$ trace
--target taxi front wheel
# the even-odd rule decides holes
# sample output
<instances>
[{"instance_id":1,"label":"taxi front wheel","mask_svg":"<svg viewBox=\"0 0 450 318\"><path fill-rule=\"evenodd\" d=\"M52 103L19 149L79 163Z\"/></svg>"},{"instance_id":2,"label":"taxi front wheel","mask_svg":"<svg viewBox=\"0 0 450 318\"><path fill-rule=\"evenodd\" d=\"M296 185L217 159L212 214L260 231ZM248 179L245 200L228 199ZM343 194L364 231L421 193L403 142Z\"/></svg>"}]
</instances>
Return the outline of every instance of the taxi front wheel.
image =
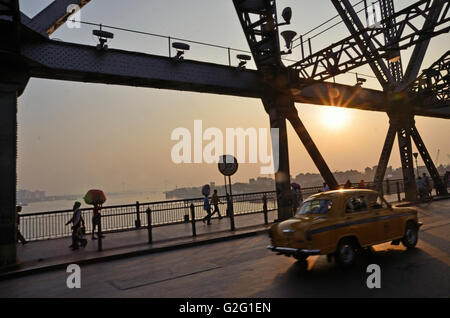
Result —
<instances>
[{"instance_id":1,"label":"taxi front wheel","mask_svg":"<svg viewBox=\"0 0 450 318\"><path fill-rule=\"evenodd\" d=\"M354 240L353 240L349 238L344 238L339 242L338 247L335 253L335 258L337 262L341 267L346 268L350 267L351 266L355 263L356 259L356 246Z\"/></svg>"}]
</instances>

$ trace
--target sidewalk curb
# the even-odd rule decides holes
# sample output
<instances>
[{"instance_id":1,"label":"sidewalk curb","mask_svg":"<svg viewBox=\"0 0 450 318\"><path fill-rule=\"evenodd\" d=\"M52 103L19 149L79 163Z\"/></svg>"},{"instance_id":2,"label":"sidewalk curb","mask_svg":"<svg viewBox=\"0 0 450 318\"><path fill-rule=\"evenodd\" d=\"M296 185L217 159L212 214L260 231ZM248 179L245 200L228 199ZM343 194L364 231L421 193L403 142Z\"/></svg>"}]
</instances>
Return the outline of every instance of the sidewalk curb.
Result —
<instances>
[{"instance_id":1,"label":"sidewalk curb","mask_svg":"<svg viewBox=\"0 0 450 318\"><path fill-rule=\"evenodd\" d=\"M72 261L28 269L19 269L15 271L0 273L0 281L14 278L18 278L26 276L60 269L64 269L70 264L86 265L122 259L125 258L152 254L186 248L221 242L264 234L268 232L270 225L266 225L263 229L258 229L251 231L252 230L242 233L234 234L204 239L172 245L126 252L102 256L81 260L77 262Z\"/></svg>"}]
</instances>

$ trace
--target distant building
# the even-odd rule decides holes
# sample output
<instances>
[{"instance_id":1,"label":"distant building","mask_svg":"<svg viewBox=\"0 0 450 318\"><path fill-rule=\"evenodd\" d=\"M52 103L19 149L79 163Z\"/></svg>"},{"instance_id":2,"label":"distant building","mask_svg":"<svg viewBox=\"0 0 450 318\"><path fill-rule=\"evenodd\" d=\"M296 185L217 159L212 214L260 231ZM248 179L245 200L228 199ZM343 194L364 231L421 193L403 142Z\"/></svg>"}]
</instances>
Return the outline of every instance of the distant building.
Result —
<instances>
[{"instance_id":1,"label":"distant building","mask_svg":"<svg viewBox=\"0 0 450 318\"><path fill-rule=\"evenodd\" d=\"M36 191L32 191L21 189L19 189L16 193L16 200L20 203L27 203L32 202L43 201L47 199L46 193L47 192L38 190Z\"/></svg>"}]
</instances>

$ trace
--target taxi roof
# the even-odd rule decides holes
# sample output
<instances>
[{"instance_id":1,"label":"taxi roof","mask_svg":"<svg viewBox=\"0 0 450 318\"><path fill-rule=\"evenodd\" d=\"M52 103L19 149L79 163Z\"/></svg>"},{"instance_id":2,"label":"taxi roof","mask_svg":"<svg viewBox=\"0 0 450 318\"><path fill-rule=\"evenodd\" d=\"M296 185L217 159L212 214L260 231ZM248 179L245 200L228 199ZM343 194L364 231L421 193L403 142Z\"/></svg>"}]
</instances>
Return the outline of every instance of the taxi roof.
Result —
<instances>
[{"instance_id":1,"label":"taxi roof","mask_svg":"<svg viewBox=\"0 0 450 318\"><path fill-rule=\"evenodd\" d=\"M343 195L360 194L379 194L375 191L370 189L339 189L337 190L333 190L322 192L315 194L312 195L308 198L312 198L319 199L317 198L335 197Z\"/></svg>"}]
</instances>

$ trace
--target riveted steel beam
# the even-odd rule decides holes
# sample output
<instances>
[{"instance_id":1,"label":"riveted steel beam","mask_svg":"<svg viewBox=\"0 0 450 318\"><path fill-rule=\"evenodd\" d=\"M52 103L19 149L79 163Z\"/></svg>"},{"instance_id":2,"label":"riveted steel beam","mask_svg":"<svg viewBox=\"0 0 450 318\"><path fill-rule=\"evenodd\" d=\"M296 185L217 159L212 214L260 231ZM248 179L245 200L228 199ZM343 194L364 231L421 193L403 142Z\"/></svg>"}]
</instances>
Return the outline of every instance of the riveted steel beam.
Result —
<instances>
[{"instance_id":1,"label":"riveted steel beam","mask_svg":"<svg viewBox=\"0 0 450 318\"><path fill-rule=\"evenodd\" d=\"M74 13L73 9L69 10L76 4L80 9L86 5L92 0L55 0L49 5L35 16L34 18L27 21L26 25L37 32L41 34L45 34L50 35L56 31L59 27L65 23L70 16Z\"/></svg>"},{"instance_id":2,"label":"riveted steel beam","mask_svg":"<svg viewBox=\"0 0 450 318\"><path fill-rule=\"evenodd\" d=\"M383 148L381 154L377 167L375 174L374 179L375 186L377 191L382 191L382 184L385 174L390 157L394 142L397 131L393 125L390 125L387 134Z\"/></svg>"},{"instance_id":3,"label":"riveted steel beam","mask_svg":"<svg viewBox=\"0 0 450 318\"><path fill-rule=\"evenodd\" d=\"M382 86L385 87L394 81L394 80L373 42L373 39L365 29L353 7L348 0L332 0L333 4L346 25L351 34L355 34L355 40L357 44L372 70Z\"/></svg>"},{"instance_id":4,"label":"riveted steel beam","mask_svg":"<svg viewBox=\"0 0 450 318\"><path fill-rule=\"evenodd\" d=\"M422 28L419 33L418 42L415 46L406 69L404 78L401 84L397 89L397 91L401 91L413 82L416 78L418 74L427 50L431 39L429 35L434 31L440 17L443 19L448 15L450 4L448 0L434 0L429 10L424 15L425 20Z\"/></svg>"},{"instance_id":5,"label":"riveted steel beam","mask_svg":"<svg viewBox=\"0 0 450 318\"><path fill-rule=\"evenodd\" d=\"M396 114L390 114L390 119L391 125L395 127L397 134L399 148L402 167L403 178L404 182L405 198L408 201L415 201L417 198L417 189L415 180L413 158L412 154L411 133L411 128L414 124L414 116L402 113L398 113Z\"/></svg>"}]
</instances>

